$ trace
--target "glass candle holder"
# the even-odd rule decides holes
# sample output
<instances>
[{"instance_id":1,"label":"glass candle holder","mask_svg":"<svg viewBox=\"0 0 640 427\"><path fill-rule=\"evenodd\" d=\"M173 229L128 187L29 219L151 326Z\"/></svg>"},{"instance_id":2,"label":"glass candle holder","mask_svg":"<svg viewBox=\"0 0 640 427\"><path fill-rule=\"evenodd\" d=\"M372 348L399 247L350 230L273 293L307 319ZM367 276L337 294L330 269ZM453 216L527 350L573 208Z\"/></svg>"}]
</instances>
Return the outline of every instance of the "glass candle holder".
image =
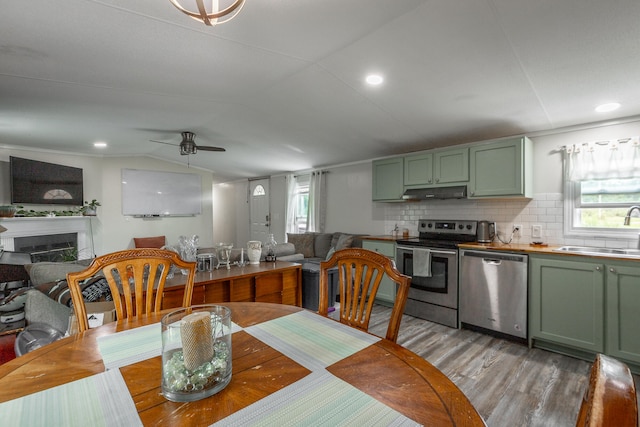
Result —
<instances>
[{"instance_id":1,"label":"glass candle holder","mask_svg":"<svg viewBox=\"0 0 640 427\"><path fill-rule=\"evenodd\" d=\"M176 402L187 402L203 399L220 391L230 382L232 373L231 334L231 311L227 307L208 304L179 309L164 316L161 321L162 333L162 393L168 400Z\"/></svg>"}]
</instances>

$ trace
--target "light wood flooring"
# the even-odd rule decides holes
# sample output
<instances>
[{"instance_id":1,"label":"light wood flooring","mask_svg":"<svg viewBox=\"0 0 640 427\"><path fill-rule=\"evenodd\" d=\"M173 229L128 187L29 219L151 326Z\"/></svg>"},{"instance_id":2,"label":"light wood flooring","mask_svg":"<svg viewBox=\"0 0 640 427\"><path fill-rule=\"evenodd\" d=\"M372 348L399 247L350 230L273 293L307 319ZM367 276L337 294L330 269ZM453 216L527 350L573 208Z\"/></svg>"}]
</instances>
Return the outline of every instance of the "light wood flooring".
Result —
<instances>
[{"instance_id":1,"label":"light wood flooring","mask_svg":"<svg viewBox=\"0 0 640 427\"><path fill-rule=\"evenodd\" d=\"M526 345L463 329L458 330L410 316L403 315L398 343L424 358L443 372L462 390L484 419L489 427L516 426L574 426L577 414L588 379L591 363L570 357L538 349L529 349ZM390 313L390 308L376 305L370 323L370 332L384 337ZM635 375L636 385L640 384L640 377Z\"/></svg>"}]
</instances>

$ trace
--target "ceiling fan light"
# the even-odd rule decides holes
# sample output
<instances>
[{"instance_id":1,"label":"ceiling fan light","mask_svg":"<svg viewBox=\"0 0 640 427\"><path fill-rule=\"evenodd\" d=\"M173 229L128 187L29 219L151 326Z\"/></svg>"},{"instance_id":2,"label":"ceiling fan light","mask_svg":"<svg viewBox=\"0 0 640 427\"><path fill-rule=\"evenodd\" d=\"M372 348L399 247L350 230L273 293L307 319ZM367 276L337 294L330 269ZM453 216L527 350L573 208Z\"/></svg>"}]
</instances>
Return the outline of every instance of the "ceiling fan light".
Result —
<instances>
[{"instance_id":1,"label":"ceiling fan light","mask_svg":"<svg viewBox=\"0 0 640 427\"><path fill-rule=\"evenodd\" d=\"M244 5L245 0L208 0L206 6L204 0L169 0L177 9L192 18L208 26L212 26L228 22L238 14Z\"/></svg>"}]
</instances>

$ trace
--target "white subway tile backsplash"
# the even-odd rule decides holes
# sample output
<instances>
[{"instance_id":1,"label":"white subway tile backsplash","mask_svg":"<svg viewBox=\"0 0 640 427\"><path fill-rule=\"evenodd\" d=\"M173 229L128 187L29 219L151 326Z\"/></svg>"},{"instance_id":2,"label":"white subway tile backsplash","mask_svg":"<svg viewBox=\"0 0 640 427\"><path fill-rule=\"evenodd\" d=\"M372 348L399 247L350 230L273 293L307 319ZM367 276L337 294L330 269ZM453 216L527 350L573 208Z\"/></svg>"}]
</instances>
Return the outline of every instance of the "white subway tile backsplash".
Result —
<instances>
[{"instance_id":1,"label":"white subway tile backsplash","mask_svg":"<svg viewBox=\"0 0 640 427\"><path fill-rule=\"evenodd\" d=\"M391 232L396 224L401 228L408 228L412 234L416 232L419 220L424 218L447 219L487 220L496 222L499 234L502 240L510 239L512 225L516 223L522 225L521 238L512 241L525 244L531 243L531 225L542 225L542 235L544 241L554 245L598 246L625 248L636 248L637 242L626 239L588 238L569 238L564 236L564 199L562 193L537 193L532 200L450 200L412 203L385 204L385 231Z\"/></svg>"}]
</instances>

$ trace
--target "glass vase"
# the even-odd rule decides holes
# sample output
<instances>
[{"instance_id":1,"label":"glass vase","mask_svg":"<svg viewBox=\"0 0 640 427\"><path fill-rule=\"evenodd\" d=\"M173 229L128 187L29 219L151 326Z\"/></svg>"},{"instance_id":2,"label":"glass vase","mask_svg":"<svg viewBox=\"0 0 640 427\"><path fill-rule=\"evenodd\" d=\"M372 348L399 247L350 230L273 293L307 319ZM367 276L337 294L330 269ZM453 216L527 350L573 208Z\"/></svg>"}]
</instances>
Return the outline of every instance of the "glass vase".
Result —
<instances>
[{"instance_id":1,"label":"glass vase","mask_svg":"<svg viewBox=\"0 0 640 427\"><path fill-rule=\"evenodd\" d=\"M164 316L161 321L162 335L162 393L169 401L182 402L195 401L212 395L226 387L232 377L231 328L231 311L227 307L208 304L179 309Z\"/></svg>"}]
</instances>

